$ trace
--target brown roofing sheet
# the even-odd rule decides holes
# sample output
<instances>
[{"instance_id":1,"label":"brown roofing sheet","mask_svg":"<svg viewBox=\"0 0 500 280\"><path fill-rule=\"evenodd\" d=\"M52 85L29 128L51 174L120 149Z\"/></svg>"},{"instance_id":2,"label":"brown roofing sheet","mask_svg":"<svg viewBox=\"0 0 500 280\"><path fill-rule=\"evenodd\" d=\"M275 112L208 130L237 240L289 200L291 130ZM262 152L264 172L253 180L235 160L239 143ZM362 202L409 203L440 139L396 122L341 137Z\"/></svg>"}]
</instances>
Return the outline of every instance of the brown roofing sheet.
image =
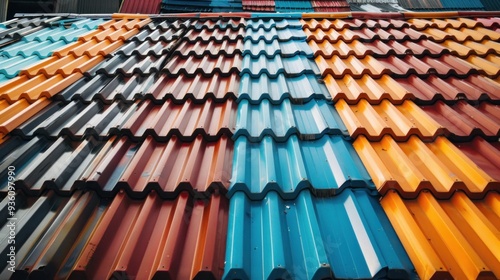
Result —
<instances>
[{"instance_id":1,"label":"brown roofing sheet","mask_svg":"<svg viewBox=\"0 0 500 280\"><path fill-rule=\"evenodd\" d=\"M125 189L132 197L143 197L153 189L157 191L163 197L172 198L184 189L196 194L206 195L213 192L225 192L228 187L231 174L233 143L227 136L223 135L217 142L206 142L201 135L189 143L183 142L176 137L172 137L167 143L160 143L149 137L140 143L135 143L125 137L119 138L114 142L112 138L95 158L81 178L80 184L86 182L86 186L96 190L102 195L107 196L112 195L120 189Z\"/></svg>"},{"instance_id":2,"label":"brown roofing sheet","mask_svg":"<svg viewBox=\"0 0 500 280\"><path fill-rule=\"evenodd\" d=\"M500 232L500 214L498 206L500 205L500 195L496 192L491 192L482 200L475 201L469 199L463 192L457 192L448 200L438 200L429 193L423 192L416 199L410 200L403 199L395 192L391 191L381 199L381 203L386 213L420 277L424 279L500 279L500 241L498 237Z\"/></svg>"},{"instance_id":3,"label":"brown roofing sheet","mask_svg":"<svg viewBox=\"0 0 500 280\"><path fill-rule=\"evenodd\" d=\"M373 28L377 28L388 29L393 28L398 29L407 28L411 26L408 22L398 19L362 19L358 18L346 19L324 19L318 20L313 18L308 20L303 19L300 21L304 24L304 29L308 29L312 31L318 29L322 29L323 31L327 31L330 29L334 29L340 31L343 29L352 29Z\"/></svg>"},{"instance_id":4,"label":"brown roofing sheet","mask_svg":"<svg viewBox=\"0 0 500 280\"><path fill-rule=\"evenodd\" d=\"M182 74L191 77L197 76L199 74L209 77L216 73L222 76L230 76L233 72L237 72L241 71L242 63L242 55L236 55L232 57L219 56L214 58L207 56L200 58L191 57L185 58L178 56L172 58L163 69L164 72L175 77Z\"/></svg>"},{"instance_id":5,"label":"brown roofing sheet","mask_svg":"<svg viewBox=\"0 0 500 280\"><path fill-rule=\"evenodd\" d=\"M379 40L386 41L394 40L399 41L417 41L429 38L430 36L410 28L396 29L391 28L389 29L381 29L383 28L373 29L365 27L361 29L342 29L338 31L334 29L323 30L323 29L312 30L306 29L304 31L307 36L307 41L314 40L320 42L326 40L332 43L335 43L339 41L350 42L357 40L365 42L371 42Z\"/></svg>"},{"instance_id":6,"label":"brown roofing sheet","mask_svg":"<svg viewBox=\"0 0 500 280\"><path fill-rule=\"evenodd\" d=\"M146 94L146 96L154 100L165 100L169 99L176 103L183 103L187 100L191 100L196 103L200 103L210 98L219 102L231 99L235 99L239 89L239 75L233 72L230 76L222 76L217 73L209 77L206 77L201 74L198 74L193 77L189 77L185 75L181 74L176 77L169 78L166 74L160 75L157 81L149 89Z\"/></svg>"},{"instance_id":7,"label":"brown roofing sheet","mask_svg":"<svg viewBox=\"0 0 500 280\"><path fill-rule=\"evenodd\" d=\"M480 135L493 141L498 139L500 135L500 109L498 105L494 105L488 102L482 102L480 105L476 106L471 105L464 101L460 101L455 104L450 106L441 101L439 101L433 105L427 106L423 106L422 109L442 126L452 133L451 137L455 140L466 140L477 135Z\"/></svg>"},{"instance_id":8,"label":"brown roofing sheet","mask_svg":"<svg viewBox=\"0 0 500 280\"><path fill-rule=\"evenodd\" d=\"M198 135L202 135L205 139L215 141L220 138L223 134L231 137L233 133L236 120L236 105L234 101L228 100L223 103L215 103L212 99L208 99L202 104L195 104L188 99L183 105L175 105L169 99L163 105L156 105L149 100L145 100L122 126L117 130L120 130L120 134L124 134L136 139L142 139L149 135L153 136L156 139L165 141L175 135L184 141L192 141Z\"/></svg>"},{"instance_id":9,"label":"brown roofing sheet","mask_svg":"<svg viewBox=\"0 0 500 280\"><path fill-rule=\"evenodd\" d=\"M496 181L500 180L500 142L497 141L493 142L488 142L484 139L480 137L476 137L476 138L470 142L458 143L454 144L475 163L486 172L492 176Z\"/></svg>"},{"instance_id":10,"label":"brown roofing sheet","mask_svg":"<svg viewBox=\"0 0 500 280\"><path fill-rule=\"evenodd\" d=\"M220 279L223 272L227 223L228 202L225 197L218 195L212 195L207 201L190 199L189 194L181 193L173 200L163 200L155 194L150 194L143 200L138 201L130 199L125 194L121 193L115 197L103 216L83 250L71 272L69 279L104 279L120 277L143 279L159 278L164 279Z\"/></svg>"},{"instance_id":11,"label":"brown roofing sheet","mask_svg":"<svg viewBox=\"0 0 500 280\"><path fill-rule=\"evenodd\" d=\"M466 78L449 77L444 79L432 75L420 78L414 75L408 77L395 79L398 84L416 97L416 102L420 104L429 103L434 103L435 100L439 100L450 101L460 99L464 99L472 101L485 100L496 103L500 100L500 85L499 80L495 81L480 75L471 75Z\"/></svg>"},{"instance_id":12,"label":"brown roofing sheet","mask_svg":"<svg viewBox=\"0 0 500 280\"><path fill-rule=\"evenodd\" d=\"M427 114L411 101L407 100L400 105L394 105L387 100L383 100L379 105L372 105L367 101L363 99L357 105L349 105L343 100L338 100L335 107L347 128L351 137L355 138L361 135L372 141L379 141L386 135L391 135L396 141L404 141L414 134L425 140L431 140L438 135L443 134L443 128Z\"/></svg>"},{"instance_id":13,"label":"brown roofing sheet","mask_svg":"<svg viewBox=\"0 0 500 280\"><path fill-rule=\"evenodd\" d=\"M449 198L455 190L461 190L465 192L472 198L483 198L488 190L499 190L500 182L494 179L477 165L443 136L439 137L432 143L424 143L416 136L410 137L408 141L398 143L389 136L385 136L380 142L369 142L363 135L356 139L353 145L366 167L380 193L383 195L391 189L396 189L404 198L414 198L424 189L429 190L435 196L439 198Z\"/></svg>"}]
</instances>

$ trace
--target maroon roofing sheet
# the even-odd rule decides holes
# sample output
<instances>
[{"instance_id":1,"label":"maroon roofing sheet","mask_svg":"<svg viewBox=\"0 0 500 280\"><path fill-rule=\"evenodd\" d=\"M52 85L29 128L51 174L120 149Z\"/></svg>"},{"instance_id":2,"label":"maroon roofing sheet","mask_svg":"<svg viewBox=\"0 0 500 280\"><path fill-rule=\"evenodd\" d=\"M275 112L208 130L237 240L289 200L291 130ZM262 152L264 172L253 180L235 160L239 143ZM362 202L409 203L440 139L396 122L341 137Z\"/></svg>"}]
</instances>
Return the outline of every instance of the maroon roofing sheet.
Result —
<instances>
[{"instance_id":1,"label":"maroon roofing sheet","mask_svg":"<svg viewBox=\"0 0 500 280\"><path fill-rule=\"evenodd\" d=\"M460 101L455 104L450 106L441 101L439 101L433 105L427 106L423 106L422 109L433 118L442 126L452 133L449 137L456 140L464 140L475 136L480 135L487 139L494 141L497 140L500 135L500 110L499 105L494 105L487 102L483 102L477 106L471 105L464 101Z\"/></svg>"},{"instance_id":2,"label":"maroon roofing sheet","mask_svg":"<svg viewBox=\"0 0 500 280\"><path fill-rule=\"evenodd\" d=\"M454 144L464 153L475 163L489 175L496 180L500 180L500 142L497 141L493 142L488 142L484 139L480 137L476 137L473 141L469 142Z\"/></svg>"},{"instance_id":3,"label":"maroon roofing sheet","mask_svg":"<svg viewBox=\"0 0 500 280\"><path fill-rule=\"evenodd\" d=\"M152 14L158 14L160 11L161 4L161 0L124 0L120 9L121 14L122 13L131 13Z\"/></svg>"},{"instance_id":4,"label":"maroon roofing sheet","mask_svg":"<svg viewBox=\"0 0 500 280\"><path fill-rule=\"evenodd\" d=\"M275 11L275 1L273 0L242 0L242 5L244 10L251 11Z\"/></svg>"},{"instance_id":5,"label":"maroon roofing sheet","mask_svg":"<svg viewBox=\"0 0 500 280\"><path fill-rule=\"evenodd\" d=\"M349 5L347 1L343 0L332 1L330 0L311 0L311 4L314 9L315 12L346 12L350 11Z\"/></svg>"},{"instance_id":6,"label":"maroon roofing sheet","mask_svg":"<svg viewBox=\"0 0 500 280\"><path fill-rule=\"evenodd\" d=\"M193 77L199 74L208 77L210 77L217 73L221 76L230 76L232 73L241 71L242 61L242 55L236 55L232 57L219 56L214 58L207 56L200 58L196 58L191 56L187 58L184 58L180 56L176 56L169 61L162 70L172 76L178 77L176 76L183 74L190 77Z\"/></svg>"},{"instance_id":7,"label":"maroon roofing sheet","mask_svg":"<svg viewBox=\"0 0 500 280\"><path fill-rule=\"evenodd\" d=\"M88 169L80 178L79 183L95 190L102 196L109 196L115 194L120 189L124 189L131 197L143 197L152 190L156 190L163 198L173 198L183 190L188 190L194 195L208 195L214 192L225 192L229 185L233 152L233 143L230 138L224 135L216 142L208 142L200 135L190 142L183 142L174 136L166 143L157 142L151 137L147 137L142 143L136 143L125 137L110 140L89 165Z\"/></svg>"}]
</instances>

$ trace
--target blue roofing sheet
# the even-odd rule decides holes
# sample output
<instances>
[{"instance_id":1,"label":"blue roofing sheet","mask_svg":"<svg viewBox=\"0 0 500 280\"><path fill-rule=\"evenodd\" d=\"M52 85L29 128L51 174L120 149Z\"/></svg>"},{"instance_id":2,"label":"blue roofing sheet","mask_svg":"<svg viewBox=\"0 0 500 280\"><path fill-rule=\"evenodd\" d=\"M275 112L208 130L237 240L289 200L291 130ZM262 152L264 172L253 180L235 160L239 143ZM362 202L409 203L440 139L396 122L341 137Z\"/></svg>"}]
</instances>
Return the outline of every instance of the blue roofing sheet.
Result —
<instances>
[{"instance_id":1,"label":"blue roofing sheet","mask_svg":"<svg viewBox=\"0 0 500 280\"><path fill-rule=\"evenodd\" d=\"M261 55L265 55L269 58L273 58L274 56L279 55L282 57L293 57L299 55L303 55L312 58L313 56L313 52L309 46L305 41L296 40L282 41L274 40L269 43L263 40L259 40L257 43L247 40L244 44L244 48L243 55L250 55L254 58L257 58Z\"/></svg>"},{"instance_id":2,"label":"blue roofing sheet","mask_svg":"<svg viewBox=\"0 0 500 280\"><path fill-rule=\"evenodd\" d=\"M295 77L285 77L285 74L281 73L275 78L271 78L266 75L261 75L255 79L249 74L242 74L240 81L240 85L238 101L247 100L252 104L259 104L263 100L268 100L273 104L279 104L286 99L290 99L294 103L300 103L307 102L313 99L331 100L331 96L323 83L318 83L316 76L310 74L306 75L302 75Z\"/></svg>"},{"instance_id":3,"label":"blue roofing sheet","mask_svg":"<svg viewBox=\"0 0 500 280\"><path fill-rule=\"evenodd\" d=\"M323 100L313 100L305 104L291 104L290 99L286 99L279 105L273 105L267 100L262 100L259 105L250 105L248 100L243 100L239 103L237 112L236 131L233 137L235 139L239 136L243 135L252 141L257 142L261 140L265 136L272 136L275 141L284 142L292 135L298 135L300 139L318 139L325 134L350 136L335 108Z\"/></svg>"},{"instance_id":4,"label":"blue roofing sheet","mask_svg":"<svg viewBox=\"0 0 500 280\"><path fill-rule=\"evenodd\" d=\"M90 31L86 28L76 29L69 29L62 27L58 27L56 28L46 28L38 32L33 33L23 38L23 41L27 42L28 41L40 41L38 42L46 41L50 41L55 42L61 40L67 43L70 43L75 41L81 36Z\"/></svg>"},{"instance_id":5,"label":"blue roofing sheet","mask_svg":"<svg viewBox=\"0 0 500 280\"><path fill-rule=\"evenodd\" d=\"M281 74L286 74L287 77L295 77L304 74L311 74L320 75L319 69L316 63L303 55L297 55L293 57L289 57L283 58L279 56L272 58L262 55L257 58L252 58L252 56L246 55L243 59L241 74L249 74L253 78L257 78L261 75L265 74L272 78L276 78Z\"/></svg>"},{"instance_id":6,"label":"blue roofing sheet","mask_svg":"<svg viewBox=\"0 0 500 280\"><path fill-rule=\"evenodd\" d=\"M276 18L264 19L260 18L256 19L247 20L245 28L250 29L256 31L261 28L268 30L270 30L274 27L279 30L282 29L298 29L302 30L302 24L299 19L274 19Z\"/></svg>"},{"instance_id":7,"label":"blue roofing sheet","mask_svg":"<svg viewBox=\"0 0 500 280\"><path fill-rule=\"evenodd\" d=\"M37 56L41 59L51 56L54 51L68 44L63 41L55 41L57 42L45 41L40 42L38 41L33 41L29 42L21 42L15 43L4 48L0 50L0 56L4 56L10 58L18 55L26 58L30 56Z\"/></svg>"},{"instance_id":8,"label":"blue roofing sheet","mask_svg":"<svg viewBox=\"0 0 500 280\"><path fill-rule=\"evenodd\" d=\"M30 56L26 58L19 55L17 55L12 57L0 56L0 74L2 74L6 77L10 79L16 77L20 71L33 64L42 60L36 55Z\"/></svg>"},{"instance_id":9,"label":"blue roofing sheet","mask_svg":"<svg viewBox=\"0 0 500 280\"><path fill-rule=\"evenodd\" d=\"M284 199L294 199L300 191L307 188L312 190L315 194L330 195L340 192L345 188L364 188L374 189L373 184L365 168L351 144L340 136L324 136L317 140L311 141L302 141L295 135L291 135L285 143L277 143L271 136L266 136L258 143L253 143L245 137L239 137L235 142L232 177L228 195L230 197L238 191L243 191L252 199L263 199L268 192L276 190Z\"/></svg>"},{"instance_id":10,"label":"blue roofing sheet","mask_svg":"<svg viewBox=\"0 0 500 280\"><path fill-rule=\"evenodd\" d=\"M277 12L314 12L312 5L310 0L292 0L294 1L286 0L275 0L275 7Z\"/></svg>"},{"instance_id":11,"label":"blue roofing sheet","mask_svg":"<svg viewBox=\"0 0 500 280\"><path fill-rule=\"evenodd\" d=\"M500 1L496 0L481 0L481 2L486 10L495 11L499 11L500 9Z\"/></svg>"},{"instance_id":12,"label":"blue roofing sheet","mask_svg":"<svg viewBox=\"0 0 500 280\"><path fill-rule=\"evenodd\" d=\"M484 7L480 0L440 0L442 5L444 9L471 9L482 10L485 8Z\"/></svg>"},{"instance_id":13,"label":"blue roofing sheet","mask_svg":"<svg viewBox=\"0 0 500 280\"><path fill-rule=\"evenodd\" d=\"M293 200L282 200L276 192L269 192L261 201L251 201L241 192L235 193L230 201L224 279L379 279L415 279L414 268L382 209L377 198L369 195L363 190L346 190L337 196L326 198L313 197L309 191L303 191Z\"/></svg>"}]
</instances>

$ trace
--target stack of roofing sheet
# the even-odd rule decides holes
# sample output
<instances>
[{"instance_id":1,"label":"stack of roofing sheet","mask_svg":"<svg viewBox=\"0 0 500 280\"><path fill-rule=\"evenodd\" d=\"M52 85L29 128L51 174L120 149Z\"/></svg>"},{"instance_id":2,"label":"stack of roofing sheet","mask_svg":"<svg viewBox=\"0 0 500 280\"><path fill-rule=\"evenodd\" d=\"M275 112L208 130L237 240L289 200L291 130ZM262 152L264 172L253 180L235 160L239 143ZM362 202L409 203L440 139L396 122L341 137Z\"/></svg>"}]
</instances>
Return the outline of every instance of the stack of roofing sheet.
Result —
<instances>
[{"instance_id":1,"label":"stack of roofing sheet","mask_svg":"<svg viewBox=\"0 0 500 280\"><path fill-rule=\"evenodd\" d=\"M475 279L483 277L499 278L500 257L498 253L500 221L497 207L500 197L500 165L499 134L500 112L498 105L500 62L496 46L499 36L497 19L472 20L467 18L421 19L414 18L403 21L397 19L375 20L312 19L303 21L308 40L329 92L336 102L335 107L354 141L354 147L367 169L382 198L381 203L412 261L421 279L434 278Z\"/></svg>"}]
</instances>

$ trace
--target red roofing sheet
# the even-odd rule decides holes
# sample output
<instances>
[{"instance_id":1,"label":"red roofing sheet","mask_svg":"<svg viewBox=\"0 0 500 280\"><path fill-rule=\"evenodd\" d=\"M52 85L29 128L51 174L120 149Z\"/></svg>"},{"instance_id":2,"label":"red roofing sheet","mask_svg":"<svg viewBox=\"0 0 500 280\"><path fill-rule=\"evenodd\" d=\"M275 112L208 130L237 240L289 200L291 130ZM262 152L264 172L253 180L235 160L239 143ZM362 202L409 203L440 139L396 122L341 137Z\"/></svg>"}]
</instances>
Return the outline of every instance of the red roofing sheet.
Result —
<instances>
[{"instance_id":1,"label":"red roofing sheet","mask_svg":"<svg viewBox=\"0 0 500 280\"><path fill-rule=\"evenodd\" d=\"M122 13L131 13L152 14L158 14L160 11L161 4L162 0L124 0L120 9L121 14Z\"/></svg>"}]
</instances>

